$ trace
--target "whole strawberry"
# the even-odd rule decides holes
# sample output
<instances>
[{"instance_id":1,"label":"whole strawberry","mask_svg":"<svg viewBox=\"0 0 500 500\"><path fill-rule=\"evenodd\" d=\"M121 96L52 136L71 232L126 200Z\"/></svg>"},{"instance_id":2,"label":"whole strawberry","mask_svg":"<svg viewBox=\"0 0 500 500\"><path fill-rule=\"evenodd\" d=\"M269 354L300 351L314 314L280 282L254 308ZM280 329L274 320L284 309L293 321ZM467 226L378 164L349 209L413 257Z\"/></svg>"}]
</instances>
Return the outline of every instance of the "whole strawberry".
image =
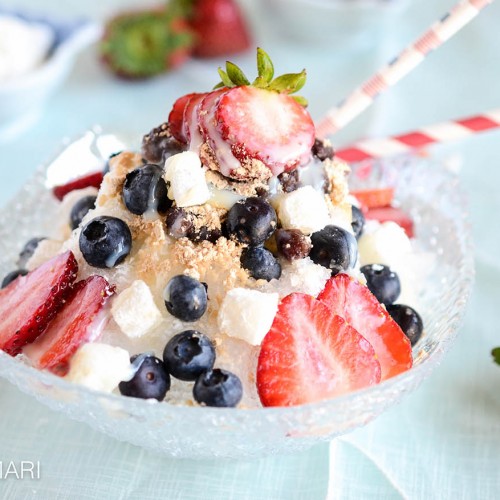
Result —
<instances>
[{"instance_id":1,"label":"whole strawberry","mask_svg":"<svg viewBox=\"0 0 500 500\"><path fill-rule=\"evenodd\" d=\"M193 0L190 24L198 37L194 48L193 55L199 57L214 57L238 53L247 50L251 44L251 39L241 11L234 0Z\"/></svg>"},{"instance_id":2,"label":"whole strawberry","mask_svg":"<svg viewBox=\"0 0 500 500\"><path fill-rule=\"evenodd\" d=\"M194 39L191 31L183 17L179 16L177 9L159 9L155 10L132 12L119 15L113 18L106 24L105 31L100 47L102 59L112 72L119 77L130 79L141 79L151 77L174 68L183 62L190 54Z\"/></svg>"}]
</instances>

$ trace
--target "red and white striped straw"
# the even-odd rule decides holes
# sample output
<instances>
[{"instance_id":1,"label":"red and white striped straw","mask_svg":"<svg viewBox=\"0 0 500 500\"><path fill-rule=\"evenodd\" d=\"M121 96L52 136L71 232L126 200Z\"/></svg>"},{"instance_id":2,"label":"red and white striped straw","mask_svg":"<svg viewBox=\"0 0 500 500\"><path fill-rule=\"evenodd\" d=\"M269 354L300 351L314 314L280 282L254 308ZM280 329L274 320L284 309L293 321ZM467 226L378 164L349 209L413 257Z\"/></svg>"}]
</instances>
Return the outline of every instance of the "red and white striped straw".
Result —
<instances>
[{"instance_id":1,"label":"red and white striped straw","mask_svg":"<svg viewBox=\"0 0 500 500\"><path fill-rule=\"evenodd\" d=\"M427 54L440 46L478 15L480 11L495 0L462 0L458 4L412 44L406 48L392 61L354 91L335 108L329 111L316 128L317 137L323 138L335 133L360 114L369 106L380 93L396 83L410 72L424 60Z\"/></svg>"},{"instance_id":2,"label":"red and white striped straw","mask_svg":"<svg viewBox=\"0 0 500 500\"><path fill-rule=\"evenodd\" d=\"M386 138L378 138L361 141L350 146L336 151L336 157L350 163L407 153L413 150L417 150L433 144L448 142L465 138L478 133L500 128L500 109L495 109L482 114L466 118L441 123L425 127L415 131Z\"/></svg>"}]
</instances>

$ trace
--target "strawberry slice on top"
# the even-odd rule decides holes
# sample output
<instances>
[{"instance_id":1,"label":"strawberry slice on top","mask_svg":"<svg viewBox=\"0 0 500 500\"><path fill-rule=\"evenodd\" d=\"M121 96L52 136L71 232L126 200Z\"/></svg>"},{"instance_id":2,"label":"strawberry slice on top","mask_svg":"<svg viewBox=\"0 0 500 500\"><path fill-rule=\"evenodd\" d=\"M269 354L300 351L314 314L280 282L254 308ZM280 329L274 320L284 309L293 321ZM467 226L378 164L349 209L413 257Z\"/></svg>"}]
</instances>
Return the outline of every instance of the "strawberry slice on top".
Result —
<instances>
[{"instance_id":1,"label":"strawberry slice on top","mask_svg":"<svg viewBox=\"0 0 500 500\"><path fill-rule=\"evenodd\" d=\"M191 150L196 150L201 146L202 140L201 132L199 128L199 118L198 120L199 109L202 101L207 94L205 93L197 93L192 95L186 104L183 115L183 134L186 139L184 140L188 143Z\"/></svg>"},{"instance_id":2,"label":"strawberry slice on top","mask_svg":"<svg viewBox=\"0 0 500 500\"><path fill-rule=\"evenodd\" d=\"M380 381L381 369L373 348L370 343L340 317L331 313L330 309L316 299L306 294L292 293L282 300L271 328L262 342L257 369L257 390L263 406L290 406L315 402L335 397L342 394L376 384Z\"/></svg>"},{"instance_id":3,"label":"strawberry slice on top","mask_svg":"<svg viewBox=\"0 0 500 500\"><path fill-rule=\"evenodd\" d=\"M113 294L114 290L103 277L95 275L75 284L73 292L63 308L49 325L46 331L33 343L25 348L23 352L31 361L34 366L40 369L47 369L58 375L65 376L69 367L69 361L80 345L89 341L100 333L99 328L102 324L102 318L98 315L109 297Z\"/></svg>"},{"instance_id":4,"label":"strawberry slice on top","mask_svg":"<svg viewBox=\"0 0 500 500\"><path fill-rule=\"evenodd\" d=\"M197 95L196 93L191 93L180 97L175 101L171 110L169 114L168 121L170 127L170 131L174 138L182 143L186 143L187 139L184 133L184 111L187 105L191 98Z\"/></svg>"},{"instance_id":5,"label":"strawberry slice on top","mask_svg":"<svg viewBox=\"0 0 500 500\"><path fill-rule=\"evenodd\" d=\"M75 280L78 270L78 264L72 252L68 251L56 256L25 276L20 276L6 287L0 291L0 349L12 355L18 354L24 345L33 341L44 332L49 323L63 305L67 297L71 292L71 286Z\"/></svg>"},{"instance_id":6,"label":"strawberry slice on top","mask_svg":"<svg viewBox=\"0 0 500 500\"><path fill-rule=\"evenodd\" d=\"M363 285L353 278L345 274L339 274L329 280L317 299L327 306L331 314L340 316L366 339L373 347L381 366L381 378L384 380L399 374L412 367L412 352L410 342L399 326L391 317L367 287Z\"/></svg>"},{"instance_id":7,"label":"strawberry slice on top","mask_svg":"<svg viewBox=\"0 0 500 500\"><path fill-rule=\"evenodd\" d=\"M264 89L248 86L241 86L228 91L220 99L215 116L218 130L224 140L230 144L234 156L241 162L254 158L262 161L276 176L285 171L291 170L304 163L310 158L315 136L315 128L312 120L305 108L288 95Z\"/></svg>"}]
</instances>

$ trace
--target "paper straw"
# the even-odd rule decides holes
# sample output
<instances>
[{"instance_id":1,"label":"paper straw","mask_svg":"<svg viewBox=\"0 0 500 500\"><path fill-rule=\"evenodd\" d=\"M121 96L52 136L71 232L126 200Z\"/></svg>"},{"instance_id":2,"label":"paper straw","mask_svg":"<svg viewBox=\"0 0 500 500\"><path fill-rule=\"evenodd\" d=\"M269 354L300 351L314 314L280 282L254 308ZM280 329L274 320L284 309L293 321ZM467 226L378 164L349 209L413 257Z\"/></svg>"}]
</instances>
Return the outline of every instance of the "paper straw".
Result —
<instances>
[{"instance_id":1,"label":"paper straw","mask_svg":"<svg viewBox=\"0 0 500 500\"><path fill-rule=\"evenodd\" d=\"M449 142L462 139L478 133L494 129L500 128L500 108L470 117L441 123L429 126L407 133L386 138L378 138L361 141L343 149L336 151L336 157L350 163L405 153L438 143Z\"/></svg>"},{"instance_id":2,"label":"paper straw","mask_svg":"<svg viewBox=\"0 0 500 500\"><path fill-rule=\"evenodd\" d=\"M334 133L343 127L366 109L380 93L396 83L422 62L429 53L439 47L472 20L480 11L494 0L462 0L449 12L413 43L402 51L398 56L353 92L335 108L329 111L319 124L316 131L318 137L323 138Z\"/></svg>"}]
</instances>

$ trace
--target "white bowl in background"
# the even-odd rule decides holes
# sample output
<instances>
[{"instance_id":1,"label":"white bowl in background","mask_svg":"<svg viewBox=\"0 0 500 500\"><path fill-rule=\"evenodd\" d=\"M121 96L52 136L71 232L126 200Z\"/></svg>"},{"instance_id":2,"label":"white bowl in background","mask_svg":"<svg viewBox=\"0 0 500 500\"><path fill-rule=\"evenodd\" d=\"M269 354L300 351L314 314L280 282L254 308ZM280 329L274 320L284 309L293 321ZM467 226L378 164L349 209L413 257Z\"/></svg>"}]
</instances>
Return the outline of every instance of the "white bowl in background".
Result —
<instances>
[{"instance_id":1,"label":"white bowl in background","mask_svg":"<svg viewBox=\"0 0 500 500\"><path fill-rule=\"evenodd\" d=\"M356 50L367 48L371 48L379 42L392 23L396 22L399 15L408 7L410 0L261 0L261 6L265 10L267 19L283 37L300 42L320 47L329 46L338 51L343 49Z\"/></svg>"},{"instance_id":2,"label":"white bowl in background","mask_svg":"<svg viewBox=\"0 0 500 500\"><path fill-rule=\"evenodd\" d=\"M26 15L13 12L0 10L0 14L9 14L20 18L25 21L48 25L55 34L55 41L46 60L39 66L33 70L21 76L0 83L0 141L5 141L14 137L33 123L42 110L49 98L61 85L69 73L78 53L87 46L99 39L102 30L98 25L87 21L55 19Z\"/></svg>"}]
</instances>

